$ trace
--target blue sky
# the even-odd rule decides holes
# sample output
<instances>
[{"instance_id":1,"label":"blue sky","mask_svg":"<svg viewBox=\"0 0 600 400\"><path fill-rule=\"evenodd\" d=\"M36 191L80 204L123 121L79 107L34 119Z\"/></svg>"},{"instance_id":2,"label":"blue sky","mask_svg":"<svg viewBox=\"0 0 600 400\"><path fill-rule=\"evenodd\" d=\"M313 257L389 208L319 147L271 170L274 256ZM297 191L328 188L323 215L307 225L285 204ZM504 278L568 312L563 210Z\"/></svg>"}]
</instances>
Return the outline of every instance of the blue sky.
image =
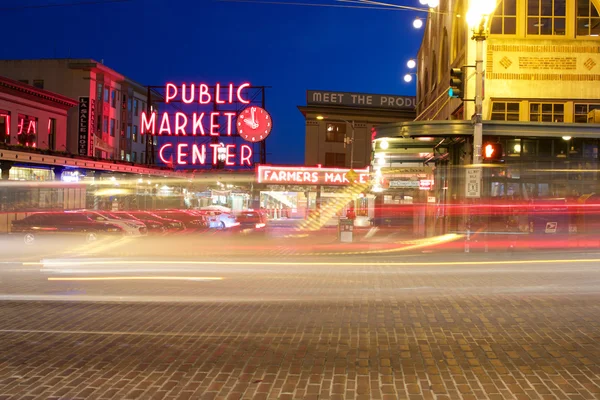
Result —
<instances>
[{"instance_id":1,"label":"blue sky","mask_svg":"<svg viewBox=\"0 0 600 400\"><path fill-rule=\"evenodd\" d=\"M413 12L224 2L209 0L131 0L126 2L46 8L33 8L1 11L4 17L0 31L4 38L1 58L7 59L30 58L93 58L143 84L160 85L168 81L217 82L250 82L255 85L273 87L267 91L267 108L273 117L274 129L267 141L267 161L276 164L302 164L304 151L304 120L296 106L306 104L305 90L313 89L415 95L415 84L404 84L402 77L406 71L406 61L417 54L423 32L412 29ZM4 7L75 2L79 0L3 0L0 10ZM405 0L396 4L419 6L418 0ZM331 0L306 0L322 4Z\"/></svg>"}]
</instances>

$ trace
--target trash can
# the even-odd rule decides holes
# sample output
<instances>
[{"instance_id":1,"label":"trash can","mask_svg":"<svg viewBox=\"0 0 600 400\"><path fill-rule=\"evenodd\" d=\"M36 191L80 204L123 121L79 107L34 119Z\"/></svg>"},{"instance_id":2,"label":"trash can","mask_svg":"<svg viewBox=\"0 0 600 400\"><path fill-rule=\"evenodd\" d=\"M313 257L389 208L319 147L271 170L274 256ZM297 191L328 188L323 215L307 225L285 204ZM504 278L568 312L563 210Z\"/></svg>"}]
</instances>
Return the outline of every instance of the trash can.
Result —
<instances>
[{"instance_id":1,"label":"trash can","mask_svg":"<svg viewBox=\"0 0 600 400\"><path fill-rule=\"evenodd\" d=\"M354 220L346 218L340 218L338 222L338 237L340 241L344 243L349 243L353 242L353 236Z\"/></svg>"}]
</instances>

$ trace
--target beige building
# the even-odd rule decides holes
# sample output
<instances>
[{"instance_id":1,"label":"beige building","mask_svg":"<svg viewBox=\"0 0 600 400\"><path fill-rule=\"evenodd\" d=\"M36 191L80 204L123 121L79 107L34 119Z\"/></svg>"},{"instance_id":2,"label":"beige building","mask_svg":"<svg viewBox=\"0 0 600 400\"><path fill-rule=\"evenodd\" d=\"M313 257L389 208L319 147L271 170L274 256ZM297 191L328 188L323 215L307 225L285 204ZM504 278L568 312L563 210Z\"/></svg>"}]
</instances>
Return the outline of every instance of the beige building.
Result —
<instances>
[{"instance_id":1,"label":"beige building","mask_svg":"<svg viewBox=\"0 0 600 400\"><path fill-rule=\"evenodd\" d=\"M298 107L303 114L306 120L305 165L310 166L320 165L327 167L363 168L371 164L372 140L379 125L403 121L412 121L415 117L415 97L405 96L325 91L312 91L307 91L307 105Z\"/></svg>"},{"instance_id":2,"label":"beige building","mask_svg":"<svg viewBox=\"0 0 600 400\"><path fill-rule=\"evenodd\" d=\"M489 35L484 44L484 69L485 75L483 113L483 120L585 123L589 112L600 107L600 19L599 14L600 0L501 0L488 22ZM417 108L418 120L470 119L474 112L474 103L448 97L450 69L465 67L465 98L473 100L475 93L475 80L474 69L467 66L475 66L475 42L465 17L470 4L478 0L441 0L437 13L430 13L418 57L417 90L418 103Z\"/></svg>"},{"instance_id":3,"label":"beige building","mask_svg":"<svg viewBox=\"0 0 600 400\"><path fill-rule=\"evenodd\" d=\"M37 60L0 60L0 74L10 78L35 87L52 91L75 99L86 98L89 106L89 121L87 125L88 140L81 140L84 132L80 130L80 106L69 110L66 148L60 149L71 153L105 159L128 161L134 163L146 163L147 146L144 135L141 135L139 123L141 111L146 109L147 99L147 88L127 78L121 74L92 59L39 59Z\"/></svg>"}]
</instances>

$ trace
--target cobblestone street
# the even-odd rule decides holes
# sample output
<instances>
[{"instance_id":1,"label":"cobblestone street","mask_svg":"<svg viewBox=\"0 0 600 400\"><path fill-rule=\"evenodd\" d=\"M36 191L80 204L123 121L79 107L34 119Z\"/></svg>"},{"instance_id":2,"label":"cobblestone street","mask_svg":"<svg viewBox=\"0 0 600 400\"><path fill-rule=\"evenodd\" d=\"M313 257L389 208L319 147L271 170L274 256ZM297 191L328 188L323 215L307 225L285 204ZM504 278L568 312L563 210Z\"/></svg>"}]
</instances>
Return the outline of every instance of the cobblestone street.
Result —
<instances>
[{"instance_id":1,"label":"cobblestone street","mask_svg":"<svg viewBox=\"0 0 600 400\"><path fill-rule=\"evenodd\" d=\"M32 287L29 293L50 293L43 301L4 300L0 305L0 399L479 399L600 399L600 269L597 262L566 260L564 264L514 263L463 266L440 261L439 265L387 264L364 266L359 262L329 264L316 259L313 266L309 262L253 265L194 266L183 272L174 267L170 275L219 276L219 281L182 280L114 281L50 281L37 270L2 273L2 293L7 294L7 287ZM131 301L113 301L116 296L139 295Z\"/></svg>"}]
</instances>

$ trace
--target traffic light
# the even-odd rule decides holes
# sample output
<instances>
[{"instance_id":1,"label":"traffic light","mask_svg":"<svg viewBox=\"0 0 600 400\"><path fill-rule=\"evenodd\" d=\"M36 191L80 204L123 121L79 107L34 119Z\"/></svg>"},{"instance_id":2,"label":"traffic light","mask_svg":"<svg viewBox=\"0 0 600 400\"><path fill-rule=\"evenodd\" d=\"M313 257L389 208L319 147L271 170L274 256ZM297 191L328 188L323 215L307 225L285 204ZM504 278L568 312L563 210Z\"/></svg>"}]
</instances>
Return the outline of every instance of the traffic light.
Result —
<instances>
[{"instance_id":1,"label":"traffic light","mask_svg":"<svg viewBox=\"0 0 600 400\"><path fill-rule=\"evenodd\" d=\"M464 94L464 82L463 78L464 74L462 68L451 68L450 73L451 78L450 79L450 88L448 92L449 96L454 98L458 98L462 99Z\"/></svg>"},{"instance_id":2,"label":"traffic light","mask_svg":"<svg viewBox=\"0 0 600 400\"><path fill-rule=\"evenodd\" d=\"M482 156L484 161L498 161L502 160L503 156L503 149L500 143L486 143L483 147Z\"/></svg>"}]
</instances>

